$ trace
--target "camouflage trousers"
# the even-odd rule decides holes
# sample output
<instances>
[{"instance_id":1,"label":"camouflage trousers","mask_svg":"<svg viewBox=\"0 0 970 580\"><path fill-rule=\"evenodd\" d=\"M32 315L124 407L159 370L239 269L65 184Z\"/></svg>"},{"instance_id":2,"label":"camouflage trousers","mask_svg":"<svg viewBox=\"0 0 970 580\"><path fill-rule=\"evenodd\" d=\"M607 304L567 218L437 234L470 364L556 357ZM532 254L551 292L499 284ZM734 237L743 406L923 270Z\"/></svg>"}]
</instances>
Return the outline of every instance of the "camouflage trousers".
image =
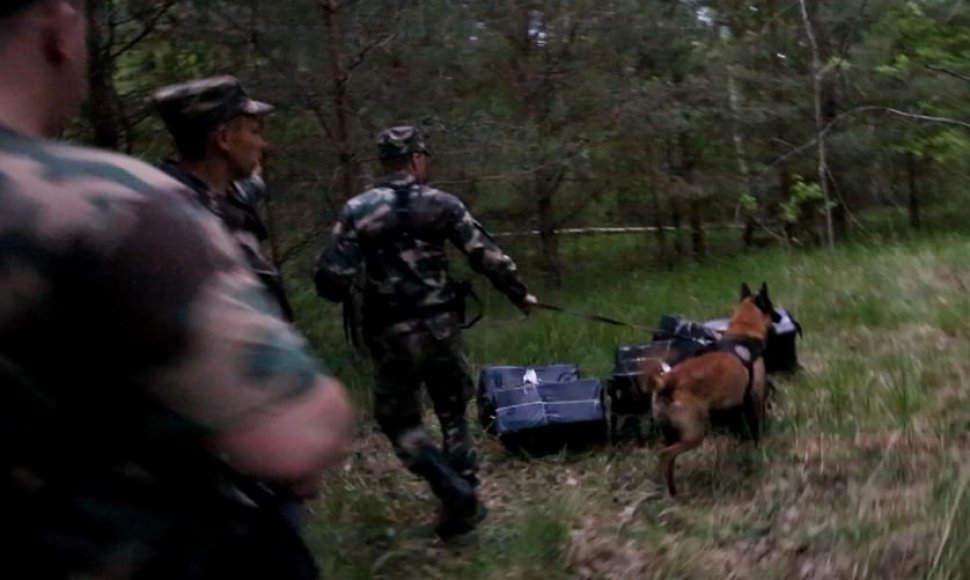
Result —
<instances>
[{"instance_id":1,"label":"camouflage trousers","mask_svg":"<svg viewBox=\"0 0 970 580\"><path fill-rule=\"evenodd\" d=\"M465 414L467 405L474 391L460 330L455 320L435 321L413 322L402 330L399 325L394 330L367 337L367 343L375 364L377 377L374 389L374 412L377 423L391 442L398 456L411 471L418 473L418 462L438 446L422 425L421 387L426 389L441 427L442 437L441 450L450 467L474 485L478 461Z\"/></svg>"}]
</instances>

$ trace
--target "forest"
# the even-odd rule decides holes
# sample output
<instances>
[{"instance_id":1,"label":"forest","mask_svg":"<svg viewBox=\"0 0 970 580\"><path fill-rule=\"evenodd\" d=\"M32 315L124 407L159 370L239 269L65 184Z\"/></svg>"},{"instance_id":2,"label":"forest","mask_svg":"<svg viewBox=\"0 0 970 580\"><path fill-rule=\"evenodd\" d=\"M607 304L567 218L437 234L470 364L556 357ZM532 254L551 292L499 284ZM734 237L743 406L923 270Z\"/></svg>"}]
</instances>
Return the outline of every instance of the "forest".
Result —
<instances>
[{"instance_id":1,"label":"forest","mask_svg":"<svg viewBox=\"0 0 970 580\"><path fill-rule=\"evenodd\" d=\"M282 264L322 240L342 202L364 189L378 171L373 137L383 126L407 123L423 128L435 153L435 184L464 198L493 232L533 232L539 268L555 280L562 276L561 230L590 227L643 227L654 241L650 258L667 266L704 257L726 244L733 249L768 245L830 245L865 228L864 213L879 209L897 228L921 228L937 209L960 197L968 128L964 95L970 81L970 11L963 2L775 0L706 2L677 0L452 2L428 0L389 2L338 1L90 0L92 100L71 135L83 141L157 160L172 148L148 101L152 90L172 82L223 73L239 76L252 94L279 107L267 123L272 149L267 163L274 256ZM736 236L711 235L732 228Z\"/></svg>"},{"instance_id":2,"label":"forest","mask_svg":"<svg viewBox=\"0 0 970 580\"><path fill-rule=\"evenodd\" d=\"M966 578L970 566L970 450L966 433L970 420L970 294L966 220L970 217L970 4L961 0L286 0L89 0L91 99L67 137L156 162L172 154L172 144L149 99L154 90L171 83L225 73L239 77L252 97L277 106L264 125L271 147L265 163L270 254L285 273L301 331L354 396L361 419L353 452L327 482L306 532L325 576L334 578ZM414 124L428 136L434 185L459 196L517 262L534 293L550 303L651 326L665 312L705 320L729 314L741 282L770 284L774 299L803 322L799 373L779 379L765 444L755 449L725 437L710 438L679 465L685 493L674 500L662 493L650 445L529 458L512 455L483 433L475 432L483 455L483 496L492 510L471 547L443 547L429 530L434 499L421 482L406 473L370 419L371 374L366 358L345 343L340 310L314 296L310 270L342 205L381 176L374 139L383 126ZM616 347L648 339L634 330L539 311L523 320L478 278L487 317L467 335L472 365L577 362L588 375L608 376Z\"/></svg>"}]
</instances>

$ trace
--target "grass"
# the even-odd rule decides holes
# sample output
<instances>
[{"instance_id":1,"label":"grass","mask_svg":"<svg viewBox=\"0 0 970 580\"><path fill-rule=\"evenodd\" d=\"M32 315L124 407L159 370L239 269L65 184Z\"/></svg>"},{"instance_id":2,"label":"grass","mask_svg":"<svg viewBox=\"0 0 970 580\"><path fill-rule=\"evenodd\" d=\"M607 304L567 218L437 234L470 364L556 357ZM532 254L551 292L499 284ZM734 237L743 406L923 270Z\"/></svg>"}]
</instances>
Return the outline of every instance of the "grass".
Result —
<instances>
[{"instance_id":1,"label":"grass","mask_svg":"<svg viewBox=\"0 0 970 580\"><path fill-rule=\"evenodd\" d=\"M338 376L349 386L360 409L359 439L343 468L328 476L325 495L316 503L308 537L328 578L961 578L970 577L970 393L967 388L970 371L970 237L950 234L850 243L833 252L768 250L737 256L717 256L705 264L662 271L652 267L649 240L638 236L571 239L562 247L569 267L561 290L532 275L528 247L507 248L527 265L523 268L539 297L551 303L652 326L662 313L681 313L697 320L725 316L733 306L740 283L768 282L776 303L791 310L806 328L799 346L803 372L780 380L771 433L759 450L725 436L712 437L677 463L681 496L668 498L657 483L653 448L634 446L528 459L508 455L499 444L478 434L484 459L482 492L492 512L468 546L451 547L438 544L431 532L436 503L425 485L402 469L369 418L368 366L351 355L343 342L339 310L313 297L308 286L294 289L302 329ZM576 361L587 376L608 377L615 346L649 339L638 332L539 311L524 321L481 279L474 280L489 316L467 335L470 358L476 364L530 364Z\"/></svg>"}]
</instances>

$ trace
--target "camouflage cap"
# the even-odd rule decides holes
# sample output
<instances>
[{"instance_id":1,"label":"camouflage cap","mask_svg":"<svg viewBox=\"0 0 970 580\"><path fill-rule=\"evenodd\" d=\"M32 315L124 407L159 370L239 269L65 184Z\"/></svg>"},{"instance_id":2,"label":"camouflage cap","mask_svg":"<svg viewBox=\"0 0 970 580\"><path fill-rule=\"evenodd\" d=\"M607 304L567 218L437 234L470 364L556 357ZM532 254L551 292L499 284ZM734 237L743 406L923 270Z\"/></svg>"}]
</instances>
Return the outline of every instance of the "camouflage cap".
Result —
<instances>
[{"instance_id":1,"label":"camouflage cap","mask_svg":"<svg viewBox=\"0 0 970 580\"><path fill-rule=\"evenodd\" d=\"M380 159L385 159L403 156L418 152L432 155L424 140L424 137L418 129L412 126L395 126L383 130L378 134L377 141Z\"/></svg>"},{"instance_id":2,"label":"camouflage cap","mask_svg":"<svg viewBox=\"0 0 970 580\"><path fill-rule=\"evenodd\" d=\"M189 130L205 131L240 115L261 115L275 110L273 106L250 98L239 80L227 75L190 81L164 87L155 92L152 99L160 115L171 133L177 135Z\"/></svg>"}]
</instances>

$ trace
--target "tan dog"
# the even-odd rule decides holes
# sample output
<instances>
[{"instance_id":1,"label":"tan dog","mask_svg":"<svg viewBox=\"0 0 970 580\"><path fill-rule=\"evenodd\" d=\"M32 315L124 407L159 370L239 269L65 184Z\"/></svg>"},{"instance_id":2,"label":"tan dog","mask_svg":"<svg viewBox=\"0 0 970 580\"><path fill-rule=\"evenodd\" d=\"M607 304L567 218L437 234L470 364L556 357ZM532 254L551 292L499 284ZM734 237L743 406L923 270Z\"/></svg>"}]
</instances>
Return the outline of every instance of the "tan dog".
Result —
<instances>
[{"instance_id":1,"label":"tan dog","mask_svg":"<svg viewBox=\"0 0 970 580\"><path fill-rule=\"evenodd\" d=\"M652 391L653 416L663 430L667 446L660 451L659 464L671 495L675 495L674 464L677 456L699 445L710 428L710 411L736 409L742 411L755 445L759 442L765 409L765 372L762 354L775 311L768 296L767 286L763 285L756 297L744 283L741 290L741 300L730 320L728 327L714 351L684 361L665 374L646 374L644 388ZM653 369L643 369L649 373Z\"/></svg>"}]
</instances>

